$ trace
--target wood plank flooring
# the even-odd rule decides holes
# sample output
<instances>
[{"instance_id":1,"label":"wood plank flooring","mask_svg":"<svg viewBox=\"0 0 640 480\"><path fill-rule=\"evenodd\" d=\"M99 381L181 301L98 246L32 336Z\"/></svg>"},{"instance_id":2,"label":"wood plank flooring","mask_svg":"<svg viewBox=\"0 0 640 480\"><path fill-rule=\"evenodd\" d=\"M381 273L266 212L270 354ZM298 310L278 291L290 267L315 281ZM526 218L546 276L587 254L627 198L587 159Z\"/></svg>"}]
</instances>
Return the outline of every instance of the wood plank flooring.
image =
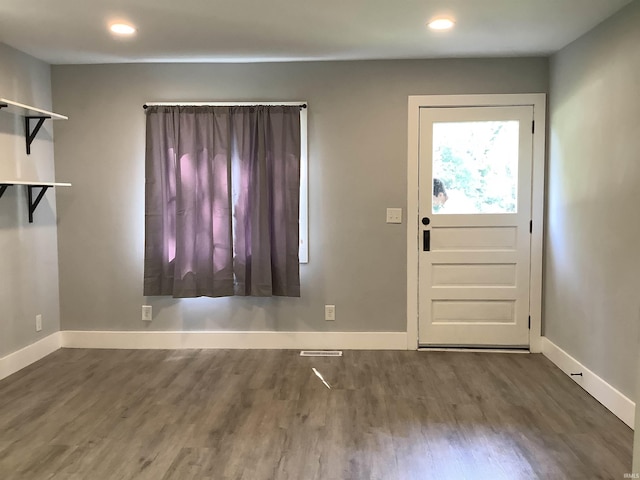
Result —
<instances>
[{"instance_id":1,"label":"wood plank flooring","mask_svg":"<svg viewBox=\"0 0 640 480\"><path fill-rule=\"evenodd\" d=\"M384 351L346 351L343 358L300 358L297 351L253 351L195 350L175 351L77 350L63 349L0 382L0 479L9 480L244 479L248 480L447 479L620 479L632 469L632 431L541 355ZM314 366L333 388L327 389L311 370Z\"/></svg>"}]
</instances>

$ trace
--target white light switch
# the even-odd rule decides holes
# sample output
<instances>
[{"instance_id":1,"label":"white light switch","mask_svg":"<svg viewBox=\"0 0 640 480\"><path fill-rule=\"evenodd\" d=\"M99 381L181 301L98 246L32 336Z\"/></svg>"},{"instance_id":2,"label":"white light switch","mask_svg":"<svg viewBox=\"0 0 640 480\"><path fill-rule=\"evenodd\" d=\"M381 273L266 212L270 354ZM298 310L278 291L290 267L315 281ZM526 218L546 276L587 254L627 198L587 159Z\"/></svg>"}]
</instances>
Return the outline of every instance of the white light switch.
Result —
<instances>
[{"instance_id":1,"label":"white light switch","mask_svg":"<svg viewBox=\"0 0 640 480\"><path fill-rule=\"evenodd\" d=\"M401 224L402 222L402 208L387 208L386 221L386 223L393 224Z\"/></svg>"}]
</instances>

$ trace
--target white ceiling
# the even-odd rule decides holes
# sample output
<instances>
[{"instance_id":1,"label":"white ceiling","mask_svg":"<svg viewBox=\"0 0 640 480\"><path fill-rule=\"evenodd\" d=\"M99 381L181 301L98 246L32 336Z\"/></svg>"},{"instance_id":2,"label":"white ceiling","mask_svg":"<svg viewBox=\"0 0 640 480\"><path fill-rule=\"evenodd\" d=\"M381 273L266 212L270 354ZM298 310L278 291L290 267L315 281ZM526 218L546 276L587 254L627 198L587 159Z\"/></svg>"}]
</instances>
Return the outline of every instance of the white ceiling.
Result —
<instances>
[{"instance_id":1,"label":"white ceiling","mask_svg":"<svg viewBox=\"0 0 640 480\"><path fill-rule=\"evenodd\" d=\"M212 62L433 58L452 57L547 55L565 46L617 11L632 0L287 0L0 0L0 41L53 64L187 61ZM138 34L132 39L113 39L106 26L115 20L126 20L137 26ZM456 19L456 28L449 32L431 32L424 26L428 20L438 15L450 15Z\"/></svg>"}]
</instances>

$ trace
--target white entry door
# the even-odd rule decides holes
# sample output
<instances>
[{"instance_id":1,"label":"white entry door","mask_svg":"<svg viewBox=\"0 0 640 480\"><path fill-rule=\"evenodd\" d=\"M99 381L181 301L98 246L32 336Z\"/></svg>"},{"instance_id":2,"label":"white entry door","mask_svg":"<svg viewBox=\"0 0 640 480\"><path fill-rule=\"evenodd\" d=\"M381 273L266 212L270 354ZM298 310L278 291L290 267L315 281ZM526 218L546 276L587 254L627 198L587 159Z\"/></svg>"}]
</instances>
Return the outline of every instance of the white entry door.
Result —
<instances>
[{"instance_id":1,"label":"white entry door","mask_svg":"<svg viewBox=\"0 0 640 480\"><path fill-rule=\"evenodd\" d=\"M515 106L511 107L482 107L420 108L419 130L419 221L420 246L418 272L418 341L421 346L444 346L527 347L529 343L529 294L531 241L530 234L532 173L533 106Z\"/></svg>"}]
</instances>

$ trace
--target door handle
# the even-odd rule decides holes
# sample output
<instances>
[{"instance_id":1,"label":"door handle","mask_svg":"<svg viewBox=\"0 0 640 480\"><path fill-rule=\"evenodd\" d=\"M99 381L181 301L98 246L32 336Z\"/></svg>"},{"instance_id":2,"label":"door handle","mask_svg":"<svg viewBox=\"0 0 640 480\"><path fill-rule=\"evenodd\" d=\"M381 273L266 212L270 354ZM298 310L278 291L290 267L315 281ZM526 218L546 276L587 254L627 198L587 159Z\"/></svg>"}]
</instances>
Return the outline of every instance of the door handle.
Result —
<instances>
[{"instance_id":1,"label":"door handle","mask_svg":"<svg viewBox=\"0 0 640 480\"><path fill-rule=\"evenodd\" d=\"M430 251L430 230L424 230L423 233L423 251Z\"/></svg>"}]
</instances>

